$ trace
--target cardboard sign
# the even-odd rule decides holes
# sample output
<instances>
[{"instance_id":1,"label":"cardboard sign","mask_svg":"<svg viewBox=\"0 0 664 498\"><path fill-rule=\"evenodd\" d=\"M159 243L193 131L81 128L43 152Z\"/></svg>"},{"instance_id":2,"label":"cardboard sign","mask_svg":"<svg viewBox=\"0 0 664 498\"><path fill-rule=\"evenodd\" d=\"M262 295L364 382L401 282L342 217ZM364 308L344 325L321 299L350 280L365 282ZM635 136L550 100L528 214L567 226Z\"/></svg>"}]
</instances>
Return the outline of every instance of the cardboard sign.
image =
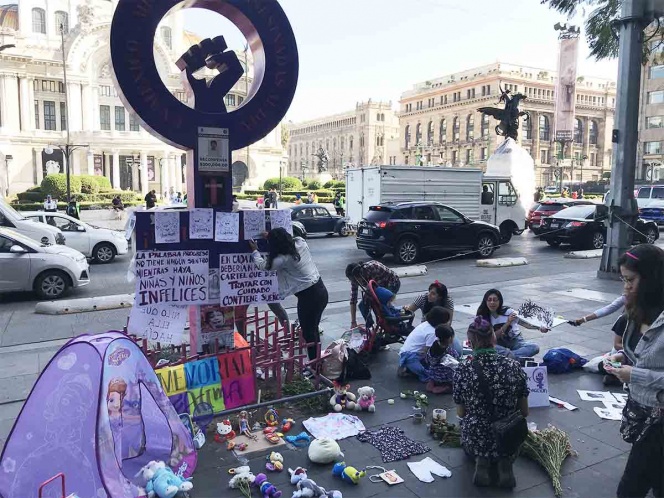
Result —
<instances>
[{"instance_id":1,"label":"cardboard sign","mask_svg":"<svg viewBox=\"0 0 664 498\"><path fill-rule=\"evenodd\" d=\"M252 305L279 301L278 285L276 272L258 269L251 254L221 254L219 268L220 286L220 298L222 306L229 306Z\"/></svg>"},{"instance_id":2,"label":"cardboard sign","mask_svg":"<svg viewBox=\"0 0 664 498\"><path fill-rule=\"evenodd\" d=\"M172 367L166 367L155 370L164 390L169 397L178 394L186 392L187 388L186 381L185 370L183 365L179 365Z\"/></svg>"},{"instance_id":3,"label":"cardboard sign","mask_svg":"<svg viewBox=\"0 0 664 498\"><path fill-rule=\"evenodd\" d=\"M176 304L203 304L207 302L209 267L209 254L207 250L177 250L175 251L137 251L135 258L136 284L135 306L144 306L169 303Z\"/></svg>"},{"instance_id":4,"label":"cardboard sign","mask_svg":"<svg viewBox=\"0 0 664 498\"><path fill-rule=\"evenodd\" d=\"M180 345L187 340L188 336L185 330L187 315L187 306L171 305L155 305L138 307L134 306L131 311L127 328L129 333L134 334L139 337L143 337L149 341L175 345Z\"/></svg>"},{"instance_id":5,"label":"cardboard sign","mask_svg":"<svg viewBox=\"0 0 664 498\"><path fill-rule=\"evenodd\" d=\"M546 366L539 366L537 367L524 367L523 369L526 374L530 393L528 399L528 407L548 407L550 402L549 400L548 383L548 374Z\"/></svg>"}]
</instances>

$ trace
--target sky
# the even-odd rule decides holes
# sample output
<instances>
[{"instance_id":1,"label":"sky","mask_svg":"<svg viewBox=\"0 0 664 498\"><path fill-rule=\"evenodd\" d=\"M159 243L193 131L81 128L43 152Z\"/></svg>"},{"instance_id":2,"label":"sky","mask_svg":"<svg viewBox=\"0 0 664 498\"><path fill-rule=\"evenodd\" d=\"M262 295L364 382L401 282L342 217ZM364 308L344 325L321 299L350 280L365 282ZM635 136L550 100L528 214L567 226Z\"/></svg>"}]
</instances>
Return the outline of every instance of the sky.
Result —
<instances>
[{"instance_id":1,"label":"sky","mask_svg":"<svg viewBox=\"0 0 664 498\"><path fill-rule=\"evenodd\" d=\"M456 0L280 0L281 4L291 23L298 47L300 68L298 86L285 120L296 122L354 109L356 103L370 99L390 101L396 111L401 94L420 82L498 61L551 70L556 70L558 43L554 23L569 21L537 0L475 0L464 2ZM225 35L230 48L242 50L245 41L239 30L218 14L198 9L186 9L185 14L185 28L204 37ZM589 58L583 28L577 75L617 79L617 60L597 62ZM583 25L582 12L571 23Z\"/></svg>"}]
</instances>

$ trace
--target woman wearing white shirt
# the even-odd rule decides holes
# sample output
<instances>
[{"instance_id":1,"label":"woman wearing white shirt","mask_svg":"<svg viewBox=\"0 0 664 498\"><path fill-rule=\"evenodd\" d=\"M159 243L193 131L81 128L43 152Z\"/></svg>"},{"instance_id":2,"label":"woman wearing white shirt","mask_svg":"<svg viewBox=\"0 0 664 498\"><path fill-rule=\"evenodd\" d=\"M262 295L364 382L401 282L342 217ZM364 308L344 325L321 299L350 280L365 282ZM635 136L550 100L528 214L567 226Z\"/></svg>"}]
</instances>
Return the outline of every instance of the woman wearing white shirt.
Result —
<instances>
[{"instance_id":1,"label":"woman wearing white shirt","mask_svg":"<svg viewBox=\"0 0 664 498\"><path fill-rule=\"evenodd\" d=\"M284 228L275 228L266 234L268 245L268 254L267 259L262 257L258 250L255 242L249 242L255 264L261 269L273 270L277 272L280 300L284 299L290 295L294 295L298 298L297 311L303 337L309 345L307 349L309 360L315 359L317 354L317 345L320 341L319 326L323 312L328 303L328 292L314 263L307 243L300 237L293 238Z\"/></svg>"}]
</instances>

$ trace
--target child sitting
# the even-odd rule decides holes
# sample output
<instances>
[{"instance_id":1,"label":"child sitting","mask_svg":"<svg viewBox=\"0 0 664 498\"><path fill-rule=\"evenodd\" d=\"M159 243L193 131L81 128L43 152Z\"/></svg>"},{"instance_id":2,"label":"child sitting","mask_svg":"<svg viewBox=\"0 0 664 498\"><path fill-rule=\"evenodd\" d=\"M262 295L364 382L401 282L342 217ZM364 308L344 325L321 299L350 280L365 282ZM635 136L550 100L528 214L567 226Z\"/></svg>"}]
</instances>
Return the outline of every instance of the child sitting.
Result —
<instances>
[{"instance_id":1,"label":"child sitting","mask_svg":"<svg viewBox=\"0 0 664 498\"><path fill-rule=\"evenodd\" d=\"M376 287L375 292L376 296L381 304L382 313L386 317L399 317L403 315L402 309L397 308L393 305L396 295L386 288L382 287ZM398 324L399 335L407 335L411 327L404 321L400 321Z\"/></svg>"},{"instance_id":2,"label":"child sitting","mask_svg":"<svg viewBox=\"0 0 664 498\"><path fill-rule=\"evenodd\" d=\"M428 375L428 381L426 387L427 391L436 394L444 394L452 392L452 385L454 373L460 355L453 346L454 340L454 330L446 324L436 326L435 331L436 339L427 352L425 362Z\"/></svg>"},{"instance_id":3,"label":"child sitting","mask_svg":"<svg viewBox=\"0 0 664 498\"><path fill-rule=\"evenodd\" d=\"M448 310L442 307L437 306L432 308L426 316L426 320L416 327L408 336L404 342L399 354L399 361L398 376L406 376L410 374L417 376L421 382L429 382L429 373L423 363L427 351L434 343L436 339L435 327L449 322L450 315Z\"/></svg>"}]
</instances>

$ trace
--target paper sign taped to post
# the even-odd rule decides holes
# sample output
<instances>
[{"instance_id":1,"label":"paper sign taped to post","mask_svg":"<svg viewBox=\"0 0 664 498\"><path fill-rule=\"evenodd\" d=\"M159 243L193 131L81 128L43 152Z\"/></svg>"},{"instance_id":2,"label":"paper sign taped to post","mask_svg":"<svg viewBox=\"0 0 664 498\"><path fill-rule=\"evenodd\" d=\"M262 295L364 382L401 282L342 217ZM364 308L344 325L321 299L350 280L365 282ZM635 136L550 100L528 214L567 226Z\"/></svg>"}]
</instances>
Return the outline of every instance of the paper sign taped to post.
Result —
<instances>
[{"instance_id":1,"label":"paper sign taped to post","mask_svg":"<svg viewBox=\"0 0 664 498\"><path fill-rule=\"evenodd\" d=\"M212 172L216 173L229 171L229 130L226 128L220 128L198 127L198 172Z\"/></svg>"},{"instance_id":2,"label":"paper sign taped to post","mask_svg":"<svg viewBox=\"0 0 664 498\"><path fill-rule=\"evenodd\" d=\"M177 250L173 251L137 251L135 257L136 287L135 306L146 306L160 304L203 304L207 302L209 270L209 252L205 250Z\"/></svg>"},{"instance_id":3,"label":"paper sign taped to post","mask_svg":"<svg viewBox=\"0 0 664 498\"><path fill-rule=\"evenodd\" d=\"M158 211L154 213L155 227L155 241L157 244L164 243L180 243L180 213L177 211Z\"/></svg>"},{"instance_id":4,"label":"paper sign taped to post","mask_svg":"<svg viewBox=\"0 0 664 498\"><path fill-rule=\"evenodd\" d=\"M265 210L245 210L243 213L244 235L244 240L258 239L262 233L266 231Z\"/></svg>"},{"instance_id":5,"label":"paper sign taped to post","mask_svg":"<svg viewBox=\"0 0 664 498\"><path fill-rule=\"evenodd\" d=\"M546 366L540 366L538 367L524 367L523 369L526 374L528 386L530 393L528 399L528 407L548 407L550 402L548 388L548 374Z\"/></svg>"},{"instance_id":6,"label":"paper sign taped to post","mask_svg":"<svg viewBox=\"0 0 664 498\"><path fill-rule=\"evenodd\" d=\"M283 210L270 210L270 219L271 229L280 227L285 229L289 234L293 235L292 220L291 216L292 210L290 209Z\"/></svg>"},{"instance_id":7,"label":"paper sign taped to post","mask_svg":"<svg viewBox=\"0 0 664 498\"><path fill-rule=\"evenodd\" d=\"M175 305L158 305L137 307L133 307L130 315L127 329L129 333L146 339L152 342L158 342L163 344L180 345L188 339L188 333L185 333L185 328L187 316L187 306Z\"/></svg>"},{"instance_id":8,"label":"paper sign taped to post","mask_svg":"<svg viewBox=\"0 0 664 498\"><path fill-rule=\"evenodd\" d=\"M251 254L221 254L220 259L219 273L220 283L220 305L226 306L252 305L280 301L279 297L277 276L275 271L260 270L254 262Z\"/></svg>"},{"instance_id":9,"label":"paper sign taped to post","mask_svg":"<svg viewBox=\"0 0 664 498\"><path fill-rule=\"evenodd\" d=\"M210 208L198 208L190 210L189 225L189 239L213 239L214 221L214 211Z\"/></svg>"},{"instance_id":10,"label":"paper sign taped to post","mask_svg":"<svg viewBox=\"0 0 664 498\"><path fill-rule=\"evenodd\" d=\"M215 228L215 241L220 242L239 242L239 213L218 212L216 213Z\"/></svg>"}]
</instances>

